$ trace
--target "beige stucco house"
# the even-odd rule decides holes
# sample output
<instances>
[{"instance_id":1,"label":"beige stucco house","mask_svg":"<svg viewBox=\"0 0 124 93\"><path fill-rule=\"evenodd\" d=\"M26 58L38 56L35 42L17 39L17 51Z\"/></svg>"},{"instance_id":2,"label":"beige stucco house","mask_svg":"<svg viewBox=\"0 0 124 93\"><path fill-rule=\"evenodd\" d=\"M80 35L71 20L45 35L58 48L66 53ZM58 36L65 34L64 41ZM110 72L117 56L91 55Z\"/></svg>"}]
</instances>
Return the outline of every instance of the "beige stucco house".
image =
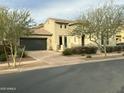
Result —
<instances>
[{"instance_id":1,"label":"beige stucco house","mask_svg":"<svg viewBox=\"0 0 124 93\"><path fill-rule=\"evenodd\" d=\"M75 25L73 25L74 21L59 19L54 18L51 18L47 19L45 23L40 25L37 27L33 29L33 34L31 36L27 37L21 38L21 45L25 45L27 50L48 50L61 51L65 49L65 48L69 48L77 46L84 46L91 45L95 45L94 43L90 41L86 35L84 36L85 35L79 36L73 36L69 33L75 28ZM121 36L118 36L122 33L119 33L116 37L116 38L114 37L115 38L110 38L109 43L109 45L116 45L116 43L119 43L117 38ZM121 37L121 42L124 42L124 31L122 31L123 33Z\"/></svg>"},{"instance_id":2,"label":"beige stucco house","mask_svg":"<svg viewBox=\"0 0 124 93\"><path fill-rule=\"evenodd\" d=\"M85 41L83 36L72 36L70 33L72 29L73 31L73 26L69 24L73 22L74 21L60 19L50 18L48 19L47 19L45 23L41 25L40 26L33 29L33 34L31 36L27 37L22 37L20 41L21 45L25 45L28 51L29 50L53 50L57 51L61 50L59 51L66 49L64 48L69 48L77 46L82 46L84 45L84 41Z\"/></svg>"},{"instance_id":3,"label":"beige stucco house","mask_svg":"<svg viewBox=\"0 0 124 93\"><path fill-rule=\"evenodd\" d=\"M80 46L84 45L84 38L82 37L77 36L73 36L70 34L72 29L74 28L71 26L70 27L70 23L72 23L72 21L59 19L51 18L49 18L44 24L44 29L50 32L51 34L52 32L51 41L51 48L54 50L62 50L66 48L70 48L76 46Z\"/></svg>"}]
</instances>

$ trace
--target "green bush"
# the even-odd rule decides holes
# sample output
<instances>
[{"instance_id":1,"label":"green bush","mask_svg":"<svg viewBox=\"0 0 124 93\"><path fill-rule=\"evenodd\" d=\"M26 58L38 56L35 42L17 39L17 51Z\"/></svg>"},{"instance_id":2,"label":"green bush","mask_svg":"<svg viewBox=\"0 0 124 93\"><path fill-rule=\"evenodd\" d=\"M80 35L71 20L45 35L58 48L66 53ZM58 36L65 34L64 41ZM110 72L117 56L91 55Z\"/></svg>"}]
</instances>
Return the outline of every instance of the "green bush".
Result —
<instances>
[{"instance_id":1,"label":"green bush","mask_svg":"<svg viewBox=\"0 0 124 93\"><path fill-rule=\"evenodd\" d=\"M7 61L7 59L5 53L1 53L0 56L0 61Z\"/></svg>"},{"instance_id":2,"label":"green bush","mask_svg":"<svg viewBox=\"0 0 124 93\"><path fill-rule=\"evenodd\" d=\"M119 52L124 51L124 45L122 46L123 45L119 45L115 46L107 46L106 48L106 52L109 53L116 52L121 53ZM102 51L103 53L105 52L103 51Z\"/></svg>"},{"instance_id":3,"label":"green bush","mask_svg":"<svg viewBox=\"0 0 124 93\"><path fill-rule=\"evenodd\" d=\"M92 58L92 56L91 55L87 55L86 58Z\"/></svg>"},{"instance_id":4,"label":"green bush","mask_svg":"<svg viewBox=\"0 0 124 93\"><path fill-rule=\"evenodd\" d=\"M124 51L124 46L120 46L122 45L118 46L120 45L116 46L115 47L115 51L118 51L116 52L120 51Z\"/></svg>"},{"instance_id":5,"label":"green bush","mask_svg":"<svg viewBox=\"0 0 124 93\"><path fill-rule=\"evenodd\" d=\"M86 55L82 53L81 56L85 56Z\"/></svg>"},{"instance_id":6,"label":"green bush","mask_svg":"<svg viewBox=\"0 0 124 93\"><path fill-rule=\"evenodd\" d=\"M120 45L116 46L108 46L106 47L106 51L107 53L118 52L124 51L124 46L118 46ZM102 51L103 53L105 52L103 51Z\"/></svg>"},{"instance_id":7,"label":"green bush","mask_svg":"<svg viewBox=\"0 0 124 93\"><path fill-rule=\"evenodd\" d=\"M4 53L4 46L2 45L0 45L0 52ZM10 50L8 46L6 46L6 51L8 55L10 54Z\"/></svg>"},{"instance_id":8,"label":"green bush","mask_svg":"<svg viewBox=\"0 0 124 93\"><path fill-rule=\"evenodd\" d=\"M72 47L74 48L69 48L64 50L63 53L63 55L66 55L79 54L83 55L88 54L96 54L97 50L97 47Z\"/></svg>"},{"instance_id":9,"label":"green bush","mask_svg":"<svg viewBox=\"0 0 124 93\"><path fill-rule=\"evenodd\" d=\"M24 58L27 57L27 53L25 51L23 52L23 50L22 49L18 49L17 54L18 57L21 57L21 55L23 59ZM22 55L22 51L23 53L23 55Z\"/></svg>"},{"instance_id":10,"label":"green bush","mask_svg":"<svg viewBox=\"0 0 124 93\"><path fill-rule=\"evenodd\" d=\"M85 47L85 53L88 54L96 54L98 48L96 47Z\"/></svg>"},{"instance_id":11,"label":"green bush","mask_svg":"<svg viewBox=\"0 0 124 93\"><path fill-rule=\"evenodd\" d=\"M74 48L70 48L73 54L82 54L83 48L84 47L72 47Z\"/></svg>"},{"instance_id":12,"label":"green bush","mask_svg":"<svg viewBox=\"0 0 124 93\"><path fill-rule=\"evenodd\" d=\"M67 55L78 54L82 55L89 54L96 54L96 53L98 49L97 47L72 47L74 48L69 48L63 51L63 55ZM107 53L118 52L124 51L124 45L122 46L123 45L120 45L116 46L108 46L106 47L106 51ZM103 51L102 51L103 53L105 52Z\"/></svg>"},{"instance_id":13,"label":"green bush","mask_svg":"<svg viewBox=\"0 0 124 93\"><path fill-rule=\"evenodd\" d=\"M106 52L109 53L115 52L115 47L113 46L107 46L106 48Z\"/></svg>"},{"instance_id":14,"label":"green bush","mask_svg":"<svg viewBox=\"0 0 124 93\"><path fill-rule=\"evenodd\" d=\"M70 48L66 49L63 51L63 55L72 55L73 53L72 54L72 49L68 49Z\"/></svg>"},{"instance_id":15,"label":"green bush","mask_svg":"<svg viewBox=\"0 0 124 93\"><path fill-rule=\"evenodd\" d=\"M97 50L97 47L73 47L75 48L71 48L73 54L96 54Z\"/></svg>"}]
</instances>

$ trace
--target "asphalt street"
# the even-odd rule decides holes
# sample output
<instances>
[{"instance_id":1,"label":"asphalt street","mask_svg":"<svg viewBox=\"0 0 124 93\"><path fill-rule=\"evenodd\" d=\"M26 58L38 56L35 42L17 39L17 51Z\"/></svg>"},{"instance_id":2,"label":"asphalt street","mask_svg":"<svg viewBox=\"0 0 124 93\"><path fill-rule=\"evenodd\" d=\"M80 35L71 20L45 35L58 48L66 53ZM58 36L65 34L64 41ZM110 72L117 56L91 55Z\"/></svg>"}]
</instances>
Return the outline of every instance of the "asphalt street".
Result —
<instances>
[{"instance_id":1,"label":"asphalt street","mask_svg":"<svg viewBox=\"0 0 124 93\"><path fill-rule=\"evenodd\" d=\"M120 60L112 61L110 61L93 63L81 64L69 66L58 67L54 68L44 69L29 71L18 73L8 74L4 75L0 75L0 93L124 93L124 59Z\"/></svg>"}]
</instances>

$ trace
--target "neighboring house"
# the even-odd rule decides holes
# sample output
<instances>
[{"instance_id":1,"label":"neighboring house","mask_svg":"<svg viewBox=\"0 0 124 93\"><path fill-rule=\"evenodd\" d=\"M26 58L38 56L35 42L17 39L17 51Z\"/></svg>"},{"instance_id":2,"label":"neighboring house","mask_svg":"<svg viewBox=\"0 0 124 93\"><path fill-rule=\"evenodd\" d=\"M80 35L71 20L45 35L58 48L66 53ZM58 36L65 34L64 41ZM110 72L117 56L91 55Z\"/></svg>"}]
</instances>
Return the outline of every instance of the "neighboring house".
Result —
<instances>
[{"instance_id":1,"label":"neighboring house","mask_svg":"<svg viewBox=\"0 0 124 93\"><path fill-rule=\"evenodd\" d=\"M40 25L39 27L33 29L33 34L31 36L27 37L25 37L21 38L20 43L22 45L26 46L26 50L50 50L59 51L59 50L61 51L65 49L65 48L69 48L77 46L81 46L94 45L94 43L89 40L87 36L81 35L83 36L73 36L70 34L74 29L75 28L74 21L59 19L54 18L50 18L48 19L47 19L45 23ZM111 38L108 45L116 45L116 39Z\"/></svg>"},{"instance_id":2,"label":"neighboring house","mask_svg":"<svg viewBox=\"0 0 124 93\"><path fill-rule=\"evenodd\" d=\"M116 35L116 44L123 43L124 45L124 29L122 30L121 31L121 32Z\"/></svg>"}]
</instances>

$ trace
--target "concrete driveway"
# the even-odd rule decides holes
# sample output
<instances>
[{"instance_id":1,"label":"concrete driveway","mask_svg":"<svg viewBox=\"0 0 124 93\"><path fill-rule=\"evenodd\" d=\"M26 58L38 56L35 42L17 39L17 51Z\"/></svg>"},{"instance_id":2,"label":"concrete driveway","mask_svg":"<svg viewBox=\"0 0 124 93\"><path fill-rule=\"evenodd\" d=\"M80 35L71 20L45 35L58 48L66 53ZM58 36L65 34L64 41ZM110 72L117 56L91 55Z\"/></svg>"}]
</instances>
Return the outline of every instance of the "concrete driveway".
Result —
<instances>
[{"instance_id":1,"label":"concrete driveway","mask_svg":"<svg viewBox=\"0 0 124 93\"><path fill-rule=\"evenodd\" d=\"M41 62L45 63L49 65L59 66L66 65L76 64L85 63L89 63L98 61L99 62L109 60L123 59L123 55L122 57L120 56L123 54L113 53L108 54L108 55L105 60L104 55L92 55L93 58L91 59L87 59L86 56L76 55L67 56L63 56L61 52L49 51L31 51L27 53L29 54L28 55L32 57L38 61L36 62Z\"/></svg>"},{"instance_id":2,"label":"concrete driveway","mask_svg":"<svg viewBox=\"0 0 124 93\"><path fill-rule=\"evenodd\" d=\"M81 63L83 61L83 57L78 55L72 56L63 56L61 52L49 51L30 51L29 50L28 55L35 59L39 62L46 62L48 64L53 65L57 64L56 65L62 64L66 64L64 63L69 64L67 63L71 64L69 63L74 64Z\"/></svg>"}]
</instances>

